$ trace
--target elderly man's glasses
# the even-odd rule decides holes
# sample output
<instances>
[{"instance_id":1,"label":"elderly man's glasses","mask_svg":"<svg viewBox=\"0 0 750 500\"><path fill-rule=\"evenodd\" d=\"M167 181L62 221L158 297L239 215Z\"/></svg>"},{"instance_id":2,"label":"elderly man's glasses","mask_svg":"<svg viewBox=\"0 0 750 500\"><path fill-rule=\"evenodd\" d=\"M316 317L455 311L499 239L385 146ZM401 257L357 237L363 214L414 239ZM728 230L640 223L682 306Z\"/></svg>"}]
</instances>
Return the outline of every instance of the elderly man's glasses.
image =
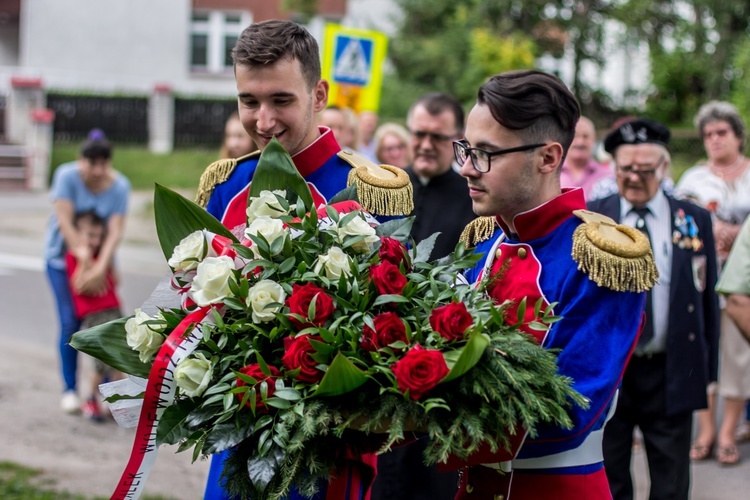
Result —
<instances>
[{"instance_id":1,"label":"elderly man's glasses","mask_svg":"<svg viewBox=\"0 0 750 500\"><path fill-rule=\"evenodd\" d=\"M470 157L474 169L481 173L485 173L489 172L491 165L491 158L495 156L518 152L531 150L540 147L546 146L546 143L539 143L526 145L505 149L490 152L480 148L475 148L469 147L465 141L454 141L453 145L456 161L462 166Z\"/></svg>"},{"instance_id":2,"label":"elderly man's glasses","mask_svg":"<svg viewBox=\"0 0 750 500\"><path fill-rule=\"evenodd\" d=\"M634 174L643 179L647 179L653 177L667 157L663 154L655 165L645 164L634 164L619 166L616 167L617 176L625 177Z\"/></svg>"}]
</instances>

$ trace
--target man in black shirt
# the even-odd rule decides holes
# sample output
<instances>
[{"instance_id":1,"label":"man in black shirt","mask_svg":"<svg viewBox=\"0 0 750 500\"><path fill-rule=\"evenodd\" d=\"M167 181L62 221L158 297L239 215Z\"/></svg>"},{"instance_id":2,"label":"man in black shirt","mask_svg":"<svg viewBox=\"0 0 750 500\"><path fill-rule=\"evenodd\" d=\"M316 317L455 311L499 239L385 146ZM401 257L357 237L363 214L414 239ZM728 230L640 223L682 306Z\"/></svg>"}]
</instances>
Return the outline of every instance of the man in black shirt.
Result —
<instances>
[{"instance_id":1,"label":"man in black shirt","mask_svg":"<svg viewBox=\"0 0 750 500\"><path fill-rule=\"evenodd\" d=\"M454 160L453 141L463 137L464 112L459 102L449 95L441 93L430 93L421 97L411 106L407 118L407 125L411 136L410 143L414 159L407 171L412 182L414 193L414 210L411 215L415 217L412 234L417 243L437 232L442 233L437 239L431 258L436 259L452 253L465 226L475 218L466 181L452 168Z\"/></svg>"}]
</instances>

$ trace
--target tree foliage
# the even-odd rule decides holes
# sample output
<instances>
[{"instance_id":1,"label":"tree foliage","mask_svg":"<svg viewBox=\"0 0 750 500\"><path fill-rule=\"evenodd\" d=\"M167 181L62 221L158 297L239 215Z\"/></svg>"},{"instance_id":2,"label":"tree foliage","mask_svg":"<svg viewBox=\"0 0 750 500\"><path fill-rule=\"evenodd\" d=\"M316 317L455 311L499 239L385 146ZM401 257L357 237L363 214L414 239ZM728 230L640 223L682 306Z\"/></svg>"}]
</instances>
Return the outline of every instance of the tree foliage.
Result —
<instances>
[{"instance_id":1,"label":"tree foliage","mask_svg":"<svg viewBox=\"0 0 750 500\"><path fill-rule=\"evenodd\" d=\"M613 11L613 17L624 23L642 40L647 42L650 50L652 67L652 91L647 103L647 112L655 118L674 124L689 124L698 107L711 99L726 99L736 79L733 70L733 63L737 49L750 28L750 1L682 0L678 1L662 0L630 0L619 3Z\"/></svg>"},{"instance_id":2,"label":"tree foliage","mask_svg":"<svg viewBox=\"0 0 750 500\"><path fill-rule=\"evenodd\" d=\"M522 27L529 12L544 3L539 1L527 2L527 8L509 11L512 1L468 0L457 2L453 0L397 0L404 13L401 24L389 48L390 59L400 80L411 83L424 91L442 91L453 95L466 104L473 102L478 87L489 76L506 70L532 67L537 50L536 45Z\"/></svg>"},{"instance_id":3,"label":"tree foliage","mask_svg":"<svg viewBox=\"0 0 750 500\"><path fill-rule=\"evenodd\" d=\"M750 72L750 56L742 56L741 50L750 51L743 42L750 30L750 0L409 0L396 0L405 15L388 50L398 81L407 83L412 92L437 90L451 93L468 105L473 101L477 87L490 75L510 69L533 67L535 58L548 54L558 58L564 55L572 60L570 86L585 108L600 109L611 105L609 97L584 76L583 67L602 71L612 50L607 41L611 42L614 24L624 27L622 39L613 42L621 47L634 46L634 41L648 44L652 67L646 113L670 124L689 124L699 106L710 99L727 99L731 91L736 104L750 113L750 103L744 104L743 80ZM392 92L398 93L398 86L394 80ZM391 90L385 89L384 98L389 99Z\"/></svg>"}]
</instances>

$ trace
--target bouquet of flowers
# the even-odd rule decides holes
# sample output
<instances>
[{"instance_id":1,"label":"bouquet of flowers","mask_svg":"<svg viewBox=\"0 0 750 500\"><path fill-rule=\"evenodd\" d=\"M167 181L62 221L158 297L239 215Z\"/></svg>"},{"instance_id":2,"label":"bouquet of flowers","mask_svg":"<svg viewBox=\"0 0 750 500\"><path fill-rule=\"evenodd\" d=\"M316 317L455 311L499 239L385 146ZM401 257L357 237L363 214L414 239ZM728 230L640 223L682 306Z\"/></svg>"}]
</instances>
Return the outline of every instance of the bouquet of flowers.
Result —
<instances>
[{"instance_id":1,"label":"bouquet of flowers","mask_svg":"<svg viewBox=\"0 0 750 500\"><path fill-rule=\"evenodd\" d=\"M425 458L430 463L445 461L450 455L465 458L484 444L496 449L507 446L509 434L522 427L532 433L541 422L570 427L567 406L586 403L556 371L555 354L542 348L519 329L527 305L521 302L516 319L507 317L508 304L494 304L482 287L469 286L458 279L462 270L477 262L460 244L451 257L433 263L428 259L435 237L414 246L409 241L410 218L378 223L345 194L324 207L313 207L309 190L284 150L274 140L263 153L251 189L246 230L239 240L202 209L174 193L157 185L155 205L158 236L173 273L172 286L179 292L180 307L161 307L154 316L137 309L136 315L74 335L73 346L131 375L149 379L143 392L108 399L144 398L132 457L117 491L130 495L142 488L152 455L160 444L179 444L180 451L192 448L194 459L232 448L225 472L229 491L255 499L281 498L293 487L308 495L350 458L385 450L416 432L431 437ZM528 327L544 329L558 319L548 309L535 305L538 321Z\"/></svg>"}]
</instances>

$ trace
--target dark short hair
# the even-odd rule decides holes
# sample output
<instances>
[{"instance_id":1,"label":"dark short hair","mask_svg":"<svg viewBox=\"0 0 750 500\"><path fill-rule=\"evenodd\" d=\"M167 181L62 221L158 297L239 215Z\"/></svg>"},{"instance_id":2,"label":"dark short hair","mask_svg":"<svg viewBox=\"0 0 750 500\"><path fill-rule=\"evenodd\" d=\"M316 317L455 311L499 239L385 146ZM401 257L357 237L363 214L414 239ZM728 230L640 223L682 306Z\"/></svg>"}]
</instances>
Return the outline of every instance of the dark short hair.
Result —
<instances>
[{"instance_id":1,"label":"dark short hair","mask_svg":"<svg viewBox=\"0 0 750 500\"><path fill-rule=\"evenodd\" d=\"M702 138L704 134L704 129L707 124L716 121L725 121L730 125L735 135L740 141L740 151L743 151L745 146L745 124L737 108L729 102L714 100L702 105L699 109L694 121L695 126Z\"/></svg>"},{"instance_id":2,"label":"dark short hair","mask_svg":"<svg viewBox=\"0 0 750 500\"><path fill-rule=\"evenodd\" d=\"M76 213L74 219L74 224L77 228L80 221L85 221L92 225L106 227L106 223L105 219L100 216L93 210L87 210L87 211Z\"/></svg>"},{"instance_id":3,"label":"dark short hair","mask_svg":"<svg viewBox=\"0 0 750 500\"><path fill-rule=\"evenodd\" d=\"M96 160L101 159L108 160L112 158L112 145L104 136L98 136L97 137L88 139L83 143L80 149L80 156L89 160Z\"/></svg>"},{"instance_id":4,"label":"dark short hair","mask_svg":"<svg viewBox=\"0 0 750 500\"><path fill-rule=\"evenodd\" d=\"M318 44L312 35L302 26L292 21L280 20L269 20L253 24L243 30L232 51L232 56L235 67L240 65L249 67L271 65L283 59L297 60L300 64L303 76L311 90L321 78L321 65Z\"/></svg>"},{"instance_id":5,"label":"dark short hair","mask_svg":"<svg viewBox=\"0 0 750 500\"><path fill-rule=\"evenodd\" d=\"M408 112L407 119L407 124L411 117L413 112L418 106L422 106L430 115L435 116L447 111L451 112L454 118L455 128L456 132L462 132L464 129L465 114L462 106L460 102L450 95L438 92L434 92L423 95L412 104Z\"/></svg>"},{"instance_id":6,"label":"dark short hair","mask_svg":"<svg viewBox=\"0 0 750 500\"><path fill-rule=\"evenodd\" d=\"M580 107L575 97L560 79L550 74L535 70L508 71L494 76L479 88L477 99L478 104L488 106L493 118L505 128L515 131L523 140L533 143L553 140L561 144L564 151L562 163L574 138L576 125L580 115Z\"/></svg>"}]
</instances>

